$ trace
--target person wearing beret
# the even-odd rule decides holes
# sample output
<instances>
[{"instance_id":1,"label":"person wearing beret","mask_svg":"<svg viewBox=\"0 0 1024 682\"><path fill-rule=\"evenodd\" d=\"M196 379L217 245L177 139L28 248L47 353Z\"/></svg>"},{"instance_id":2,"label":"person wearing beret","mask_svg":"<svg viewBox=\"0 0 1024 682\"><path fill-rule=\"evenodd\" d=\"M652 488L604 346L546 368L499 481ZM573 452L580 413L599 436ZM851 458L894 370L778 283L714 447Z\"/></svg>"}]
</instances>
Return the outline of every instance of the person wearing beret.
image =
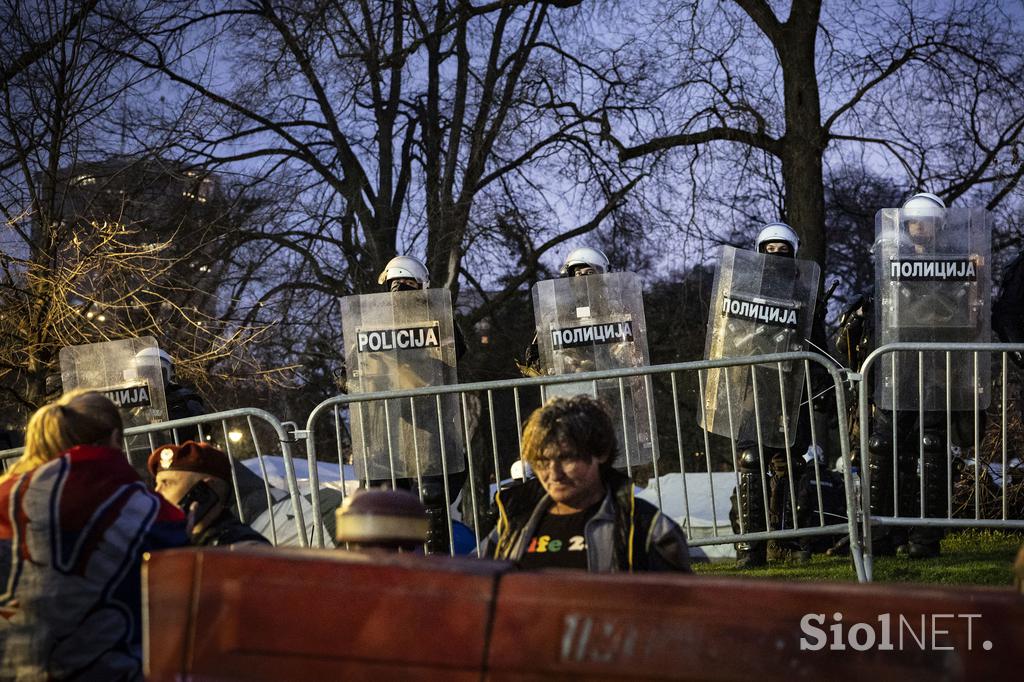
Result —
<instances>
[{"instance_id":1,"label":"person wearing beret","mask_svg":"<svg viewBox=\"0 0 1024 682\"><path fill-rule=\"evenodd\" d=\"M186 514L191 512L195 515L191 543L197 546L213 546L270 544L266 538L237 519L231 512L231 462L226 454L206 443L187 441L179 445L170 444L159 447L151 453L148 459L148 468L155 481L155 491L184 510Z\"/></svg>"}]
</instances>

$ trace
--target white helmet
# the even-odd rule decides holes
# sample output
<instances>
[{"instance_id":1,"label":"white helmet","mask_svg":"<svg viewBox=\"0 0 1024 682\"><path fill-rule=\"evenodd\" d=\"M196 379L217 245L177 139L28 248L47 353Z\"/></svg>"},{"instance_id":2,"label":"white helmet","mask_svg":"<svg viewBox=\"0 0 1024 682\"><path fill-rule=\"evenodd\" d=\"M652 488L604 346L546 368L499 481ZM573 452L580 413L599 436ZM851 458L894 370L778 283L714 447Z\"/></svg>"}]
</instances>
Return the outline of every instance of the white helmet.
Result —
<instances>
[{"instance_id":1,"label":"white helmet","mask_svg":"<svg viewBox=\"0 0 1024 682\"><path fill-rule=\"evenodd\" d=\"M924 246L930 243L938 231L944 226L946 208L944 203L937 195L930 193L918 193L903 203L901 210L901 227L904 234L913 243L919 246ZM912 229L910 223L916 223L918 229Z\"/></svg>"},{"instance_id":2,"label":"white helmet","mask_svg":"<svg viewBox=\"0 0 1024 682\"><path fill-rule=\"evenodd\" d=\"M799 239L795 231L787 224L780 222L773 222L765 225L758 234L755 241L755 250L761 252L762 246L770 242L781 241L788 243L791 248L794 259L799 251Z\"/></svg>"},{"instance_id":3,"label":"white helmet","mask_svg":"<svg viewBox=\"0 0 1024 682\"><path fill-rule=\"evenodd\" d=\"M173 365L173 358L165 351L157 347L150 346L142 349L136 353L136 358L158 360L161 364L170 366Z\"/></svg>"},{"instance_id":4,"label":"white helmet","mask_svg":"<svg viewBox=\"0 0 1024 682\"><path fill-rule=\"evenodd\" d=\"M135 354L136 359L143 361L143 364L148 364L154 361L159 361L164 378L165 383L173 383L175 378L173 358L165 351L157 347L150 346L142 349Z\"/></svg>"},{"instance_id":5,"label":"white helmet","mask_svg":"<svg viewBox=\"0 0 1024 682\"><path fill-rule=\"evenodd\" d=\"M391 280L405 278L414 279L422 284L423 287L427 287L429 283L429 275L427 269L423 263L414 257L402 255L404 256L398 256L390 260L378 277L378 284L382 285Z\"/></svg>"},{"instance_id":6,"label":"white helmet","mask_svg":"<svg viewBox=\"0 0 1024 682\"><path fill-rule=\"evenodd\" d=\"M597 249L589 247L582 247L572 250L568 255L560 270L560 274L564 276L568 275L573 267L581 265L586 265L592 267L599 274L603 274L609 271L609 261L606 255L601 251Z\"/></svg>"},{"instance_id":7,"label":"white helmet","mask_svg":"<svg viewBox=\"0 0 1024 682\"><path fill-rule=\"evenodd\" d=\"M902 216L904 220L934 218L940 225L944 218L946 207L941 198L936 195L931 193L924 192L916 194L905 202L902 207Z\"/></svg>"}]
</instances>

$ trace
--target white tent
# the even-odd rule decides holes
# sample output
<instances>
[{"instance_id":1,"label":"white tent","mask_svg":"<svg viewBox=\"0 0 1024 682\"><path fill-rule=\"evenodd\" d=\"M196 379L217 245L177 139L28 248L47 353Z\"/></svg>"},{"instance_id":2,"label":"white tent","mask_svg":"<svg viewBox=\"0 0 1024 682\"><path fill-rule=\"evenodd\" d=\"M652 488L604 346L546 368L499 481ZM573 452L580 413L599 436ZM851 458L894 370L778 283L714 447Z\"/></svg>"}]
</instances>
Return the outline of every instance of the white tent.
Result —
<instances>
[{"instance_id":1,"label":"white tent","mask_svg":"<svg viewBox=\"0 0 1024 682\"><path fill-rule=\"evenodd\" d=\"M277 545L286 546L296 546L300 544L291 500L289 496L283 456L263 456L262 467L267 472L264 478L259 457L245 460L241 463L258 476L265 479L270 488L272 507L268 512L264 503L264 511L249 521L249 525L270 540L276 533ZM309 467L305 459L293 458L293 464L301 500L302 515L308 530L307 541L312 545L313 540L312 531L313 508L310 499ZM341 491L343 486L340 469L337 464L317 462L322 514L333 518L335 506L324 507L328 501L322 491L327 490ZM358 480L352 467L346 464L344 474L344 494L348 495L358 487ZM333 545L333 523L325 523L323 530L328 546Z\"/></svg>"},{"instance_id":2,"label":"white tent","mask_svg":"<svg viewBox=\"0 0 1024 682\"><path fill-rule=\"evenodd\" d=\"M669 473L649 482L645 489L638 489L636 496L658 506L658 483L660 486L662 511L681 526L691 540L715 536L715 528L721 536L733 534L729 520L730 496L736 484L736 474L731 472L707 472L695 473ZM696 559L704 558L711 560L735 558L735 550L731 543L691 547L691 556Z\"/></svg>"},{"instance_id":3,"label":"white tent","mask_svg":"<svg viewBox=\"0 0 1024 682\"><path fill-rule=\"evenodd\" d=\"M266 480L272 487L287 491L288 487L286 482L284 460L282 456L263 456L263 465L266 469L266 477L261 471L259 458L244 459L243 464L257 475ZM342 489L342 477L339 465L335 463L325 462L317 462L318 481L321 488L332 488L338 490ZM292 461L299 489L302 494L309 494L310 488L308 460L295 457ZM352 465L344 465L344 491L346 496L358 488L359 480Z\"/></svg>"}]
</instances>

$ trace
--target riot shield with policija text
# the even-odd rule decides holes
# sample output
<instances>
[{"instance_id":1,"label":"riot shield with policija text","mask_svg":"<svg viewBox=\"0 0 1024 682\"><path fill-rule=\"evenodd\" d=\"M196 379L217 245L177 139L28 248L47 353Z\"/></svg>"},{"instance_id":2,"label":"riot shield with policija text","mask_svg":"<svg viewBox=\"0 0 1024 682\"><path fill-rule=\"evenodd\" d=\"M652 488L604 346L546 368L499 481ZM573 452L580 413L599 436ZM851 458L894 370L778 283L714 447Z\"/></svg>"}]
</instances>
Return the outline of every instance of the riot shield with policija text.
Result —
<instances>
[{"instance_id":1,"label":"riot shield with policija text","mask_svg":"<svg viewBox=\"0 0 1024 682\"><path fill-rule=\"evenodd\" d=\"M450 293L447 289L434 288L422 290L350 296L340 299L349 391L354 394L409 389L457 383L455 337ZM360 478L373 481L430 476L443 475L445 460L448 473L463 471L465 467L458 395L449 394L440 396L440 425L436 396L355 402L350 405L353 463Z\"/></svg>"},{"instance_id":2,"label":"riot shield with policija text","mask_svg":"<svg viewBox=\"0 0 1024 682\"><path fill-rule=\"evenodd\" d=\"M59 353L63 391L69 392L75 389L90 389L102 393L119 407L125 428L166 421L168 417L162 369L158 354L158 346L154 337L124 339L62 348Z\"/></svg>"},{"instance_id":3,"label":"riot shield with policija text","mask_svg":"<svg viewBox=\"0 0 1024 682\"><path fill-rule=\"evenodd\" d=\"M533 286L533 295L539 351L544 374L552 375L644 366L649 364L641 280L634 273L622 272L541 281ZM622 380L622 391L618 379L613 379L544 386L544 398L589 394L604 399L613 408L613 419L618 441L618 454L614 464L618 468L628 468L651 461L655 454L657 435L650 418L649 399L652 395L649 377L631 377Z\"/></svg>"},{"instance_id":4,"label":"riot shield with policija text","mask_svg":"<svg viewBox=\"0 0 1024 682\"><path fill-rule=\"evenodd\" d=\"M875 262L876 266L875 314L876 346L899 342L984 343L991 339L991 224L989 212L982 208L946 209L941 218L931 218L927 230L915 225L913 232L902 209L883 209L876 214ZM987 408L991 398L989 353L978 353L976 369L973 354L950 352L938 352L897 352L879 358L875 387L875 404L884 409L942 411L949 410L973 410L976 395L981 411Z\"/></svg>"},{"instance_id":5,"label":"riot shield with policija text","mask_svg":"<svg viewBox=\"0 0 1024 682\"><path fill-rule=\"evenodd\" d=\"M705 358L711 360L807 350L809 342L820 276L819 266L814 262L738 249L724 245L714 283L707 330ZM700 426L710 432L740 441L761 442L765 447L782 448L793 445L805 381L804 362L782 362L711 369L706 372L704 420L698 415Z\"/></svg>"}]
</instances>

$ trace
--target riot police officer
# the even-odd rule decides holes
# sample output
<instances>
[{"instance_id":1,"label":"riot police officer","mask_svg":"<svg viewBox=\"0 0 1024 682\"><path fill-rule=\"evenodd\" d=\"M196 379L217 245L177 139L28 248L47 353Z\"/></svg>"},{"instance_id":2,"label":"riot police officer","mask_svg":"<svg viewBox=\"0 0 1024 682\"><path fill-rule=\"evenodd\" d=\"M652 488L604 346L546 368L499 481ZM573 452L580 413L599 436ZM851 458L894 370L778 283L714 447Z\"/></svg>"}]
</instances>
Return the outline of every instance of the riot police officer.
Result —
<instances>
[{"instance_id":1,"label":"riot police officer","mask_svg":"<svg viewBox=\"0 0 1024 682\"><path fill-rule=\"evenodd\" d=\"M988 223L976 215L963 224L950 220L950 212L938 195L921 192L910 197L897 212L885 209L879 213L879 238L876 244L876 294L872 303L874 323L870 335L859 335L874 348L896 341L931 342L986 342L989 338L987 315L990 292L988 262ZM982 359L977 386L967 362L954 361L948 370L944 352L886 356L876 367L879 380L873 401L867 459L872 516L903 516L946 517L949 482L947 444L968 442L973 428L973 412L966 409L980 394L982 411L988 405L987 355ZM914 559L938 556L943 530L935 526L881 526L873 530L873 555L904 554ZM894 482L894 463L899 474ZM952 430L947 431L947 413Z\"/></svg>"},{"instance_id":2,"label":"riot police officer","mask_svg":"<svg viewBox=\"0 0 1024 682\"><path fill-rule=\"evenodd\" d=\"M429 285L429 274L425 265L415 257L404 255L400 255L390 260L378 277L378 284L384 286L386 291L391 293L421 290ZM347 368L344 361L341 366L335 370L334 377L335 383L341 393L348 393L348 385ZM454 326L456 359L461 359L468 348L460 328L456 322Z\"/></svg>"},{"instance_id":3,"label":"riot police officer","mask_svg":"<svg viewBox=\"0 0 1024 682\"><path fill-rule=\"evenodd\" d=\"M810 421L813 417L811 406L820 411L826 411L830 405L834 410L834 397L827 394L828 375L819 365L811 364L811 383L815 396L808 396L800 410L794 443L791 448L763 447L759 449L756 441L740 440L737 444L739 459L739 485L733 492L730 518L734 532L761 532L766 531L764 501L767 496L768 518L772 530L793 528L790 483L799 484L805 465L804 455L811 443ZM785 258L795 259L799 251L799 237L790 226L781 222L765 224L756 237L754 246L758 253ZM766 564L768 543L763 541L736 543L737 567L756 567ZM814 307L809 346L824 353L827 346L824 324L823 304ZM802 560L810 558L806 548L795 542L781 547L795 552ZM762 480L768 485L768 495L762 488ZM806 347L804 339L799 339L800 347Z\"/></svg>"},{"instance_id":4,"label":"riot police officer","mask_svg":"<svg viewBox=\"0 0 1024 682\"><path fill-rule=\"evenodd\" d=\"M560 276L565 277L570 277L609 273L609 259L601 250L590 247L580 247L569 252L560 270Z\"/></svg>"},{"instance_id":5,"label":"riot police officer","mask_svg":"<svg viewBox=\"0 0 1024 682\"><path fill-rule=\"evenodd\" d=\"M168 421L201 416L210 413L201 397L190 387L179 383L176 374L173 359L169 353L158 347L145 347L136 354L137 361L146 362L159 362L163 379ZM190 440L198 443L202 440L198 426L184 426L171 431L154 433L154 442L175 443L183 443ZM139 467L145 462L137 459L137 454L133 450L131 457L134 466ZM146 469L142 474L145 479L150 474ZM212 434L208 432L203 434L208 440Z\"/></svg>"},{"instance_id":6,"label":"riot police officer","mask_svg":"<svg viewBox=\"0 0 1024 682\"><path fill-rule=\"evenodd\" d=\"M399 255L389 261L378 277L378 284L383 285L386 291L391 293L421 290L429 285L429 274L427 268L421 261L414 257L406 255ZM454 326L456 359L461 359L465 354L468 348L463 334L458 324L453 322Z\"/></svg>"},{"instance_id":7,"label":"riot police officer","mask_svg":"<svg viewBox=\"0 0 1024 682\"><path fill-rule=\"evenodd\" d=\"M429 522L427 538L427 551L431 553L447 553L450 545L444 494L445 479L443 475L427 474L420 477L420 496L426 509ZM399 255L389 260L378 277L377 283L382 285L386 293L417 292L426 290L430 283L428 269L419 259L408 255ZM461 453L455 460L462 462L462 466L450 466L447 481L450 497L455 499L466 480L465 453ZM462 357L467 349L465 338L457 323L452 322L456 358ZM404 473L394 477L394 485L400 488L415 489L418 479L408 477L409 472L402 468ZM370 487L391 486L392 478L379 478L371 474L369 482ZM430 429L436 427L436 414L432 424L430 419L421 419L418 429ZM414 457L412 452L396 454L397 459ZM372 468L378 476L385 471L378 465ZM460 443L449 442L449 446L461 450ZM408 451L412 440L401 440ZM450 304L446 314L451 316ZM375 408L368 406L366 410L370 412ZM421 457L431 457L420 452ZM354 464L360 465L358 458Z\"/></svg>"},{"instance_id":8,"label":"riot police officer","mask_svg":"<svg viewBox=\"0 0 1024 682\"><path fill-rule=\"evenodd\" d=\"M61 385L65 393L80 387L103 392L119 409L126 428L167 421L168 417L164 371L159 356L156 339L152 337L138 337L65 347L60 350ZM129 460L144 479L148 475L145 460L151 448L148 435L127 436L125 450Z\"/></svg>"},{"instance_id":9,"label":"riot police officer","mask_svg":"<svg viewBox=\"0 0 1024 682\"><path fill-rule=\"evenodd\" d=\"M601 250L591 247L580 247L569 252L562 265L559 272L561 277L576 277L609 273L609 259ZM526 376L540 376L540 354L537 334L526 350L524 363L520 367L520 371Z\"/></svg>"},{"instance_id":10,"label":"riot police officer","mask_svg":"<svg viewBox=\"0 0 1024 682\"><path fill-rule=\"evenodd\" d=\"M191 388L178 382L174 366L173 358L164 349L157 347L147 347L137 353L136 357L141 359L154 358L159 361L164 382L164 388L169 420L173 420L201 416L207 414L208 410L200 396ZM179 439L182 443L186 440L198 440L198 433L180 431Z\"/></svg>"}]
</instances>

